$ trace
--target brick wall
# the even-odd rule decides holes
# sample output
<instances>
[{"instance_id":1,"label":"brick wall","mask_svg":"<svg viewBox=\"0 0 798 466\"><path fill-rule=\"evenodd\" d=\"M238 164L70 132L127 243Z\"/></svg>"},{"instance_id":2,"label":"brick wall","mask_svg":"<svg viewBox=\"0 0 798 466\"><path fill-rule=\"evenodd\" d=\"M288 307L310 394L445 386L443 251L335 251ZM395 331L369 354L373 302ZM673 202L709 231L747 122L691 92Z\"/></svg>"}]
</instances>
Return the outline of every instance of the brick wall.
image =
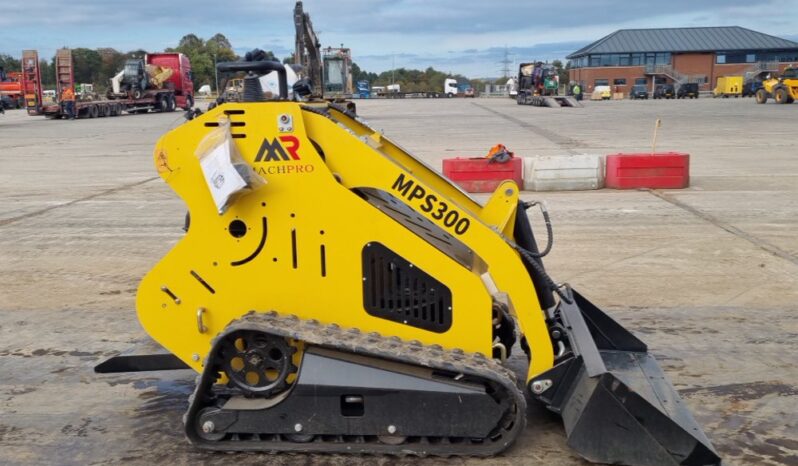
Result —
<instances>
[{"instance_id":1,"label":"brick wall","mask_svg":"<svg viewBox=\"0 0 798 466\"><path fill-rule=\"evenodd\" d=\"M647 78L648 87L651 88L651 78L645 75L643 66L631 66L629 67L607 67L585 68L573 69L569 71L569 80L583 83L584 87L584 92L588 93L592 91L595 86L595 79L607 79L612 89L615 90L613 83L614 79L626 79L626 85L622 85L618 86L618 92L629 93L637 78Z\"/></svg>"},{"instance_id":2,"label":"brick wall","mask_svg":"<svg viewBox=\"0 0 798 466\"><path fill-rule=\"evenodd\" d=\"M719 76L741 75L753 65L749 63L741 64L715 64L715 53L695 53L693 54L672 54L672 65L676 71L688 75L702 75L707 77L708 81L699 85L699 89L706 91L713 89ZM595 85L595 79L607 79L614 91L613 81L620 78L626 80L626 85L618 86L617 91L628 94L635 82L635 78L647 78L646 83L648 90L653 90L654 84L651 76L645 75L643 66L632 66L628 67L597 67L573 69L569 70L569 80L583 83L584 92L591 92ZM781 71L789 65L785 63L779 66ZM672 82L668 78L666 82Z\"/></svg>"}]
</instances>

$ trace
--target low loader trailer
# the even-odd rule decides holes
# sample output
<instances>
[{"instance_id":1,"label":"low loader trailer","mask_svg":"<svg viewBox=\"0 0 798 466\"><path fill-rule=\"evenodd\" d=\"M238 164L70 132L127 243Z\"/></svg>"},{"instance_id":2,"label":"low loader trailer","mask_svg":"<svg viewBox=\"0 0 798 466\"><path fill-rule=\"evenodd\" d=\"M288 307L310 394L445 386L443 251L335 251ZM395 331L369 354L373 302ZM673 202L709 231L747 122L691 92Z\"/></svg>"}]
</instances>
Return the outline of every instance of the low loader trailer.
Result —
<instances>
[{"instance_id":1,"label":"low loader trailer","mask_svg":"<svg viewBox=\"0 0 798 466\"><path fill-rule=\"evenodd\" d=\"M184 55L175 53L147 54L146 63L164 63L177 68L161 88L145 88L132 90L123 94L114 94L105 99L76 99L74 105L74 118L92 118L117 116L125 112L133 114L153 112L172 112L178 107L188 109L193 106L193 84L191 80L190 63ZM57 50L55 58L56 86L56 104L44 105L40 71L38 63L38 55L36 51L23 51L23 63L22 86L25 91L25 102L29 115L41 115L51 119L67 117L65 104L59 100L63 91L68 88L74 89L74 68L71 50L65 48Z\"/></svg>"}]
</instances>

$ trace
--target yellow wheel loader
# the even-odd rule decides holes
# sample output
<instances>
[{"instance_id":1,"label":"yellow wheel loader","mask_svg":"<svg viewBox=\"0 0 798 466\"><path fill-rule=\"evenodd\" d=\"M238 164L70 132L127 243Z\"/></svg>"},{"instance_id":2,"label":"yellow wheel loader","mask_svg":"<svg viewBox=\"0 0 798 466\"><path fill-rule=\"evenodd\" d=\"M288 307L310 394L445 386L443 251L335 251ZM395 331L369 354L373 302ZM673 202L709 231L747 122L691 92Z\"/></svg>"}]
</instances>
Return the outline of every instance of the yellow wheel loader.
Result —
<instances>
[{"instance_id":1,"label":"yellow wheel loader","mask_svg":"<svg viewBox=\"0 0 798 466\"><path fill-rule=\"evenodd\" d=\"M755 97L757 103L762 104L766 103L772 97L777 104L786 104L794 102L798 97L798 68L786 68L780 76L772 76L762 82L763 87L757 90Z\"/></svg>"},{"instance_id":2,"label":"yellow wheel loader","mask_svg":"<svg viewBox=\"0 0 798 466\"><path fill-rule=\"evenodd\" d=\"M526 211L537 204L520 201L518 185L504 181L484 206L346 109L327 102L289 101L284 66L275 62L234 62L221 65L227 71L278 72L280 98L264 102L256 79L245 79L245 102L223 103L162 136L153 152L158 173L185 202L191 215L186 234L144 278L137 293L138 318L146 331L171 354L118 356L97 366L98 373L189 368L200 374L184 418L186 438L198 448L227 451L306 452L432 456L491 456L508 449L526 427L527 398L563 416L569 445L590 461L639 465L719 465L719 457L643 343L579 293L549 278L541 258L551 249L551 228L545 213L549 244L540 251ZM266 180L220 210L196 153L201 140L226 126L246 169ZM504 362L517 347L525 353L529 371L520 379Z\"/></svg>"}]
</instances>

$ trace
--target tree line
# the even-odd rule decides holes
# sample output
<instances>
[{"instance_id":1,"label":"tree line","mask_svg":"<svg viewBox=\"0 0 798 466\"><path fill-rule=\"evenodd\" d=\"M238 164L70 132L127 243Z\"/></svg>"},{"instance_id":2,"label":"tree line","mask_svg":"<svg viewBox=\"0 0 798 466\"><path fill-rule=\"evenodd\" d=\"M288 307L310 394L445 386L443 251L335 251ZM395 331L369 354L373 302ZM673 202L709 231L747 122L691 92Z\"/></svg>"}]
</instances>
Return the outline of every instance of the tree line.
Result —
<instances>
[{"instance_id":1,"label":"tree line","mask_svg":"<svg viewBox=\"0 0 798 466\"><path fill-rule=\"evenodd\" d=\"M472 81L462 75L442 72L430 67L423 71L415 69L398 68L398 69L385 71L379 74L362 70L353 62L352 69L353 82L364 80L369 82L373 86L386 86L390 84L400 84L402 92L410 92L443 91L444 79L451 78L456 79L459 85L472 86Z\"/></svg>"},{"instance_id":2,"label":"tree line","mask_svg":"<svg viewBox=\"0 0 798 466\"><path fill-rule=\"evenodd\" d=\"M208 39L204 39L194 34L188 34L182 37L175 48L166 48L164 52L179 52L185 54L191 61L194 84L196 88L206 84L215 89L215 63L225 61L233 61L240 58L235 52L229 40L223 34L218 33ZM75 47L72 51L75 83L93 83L97 92L103 93L110 84L110 78L122 70L125 61L131 58L142 58L147 52L141 49L124 52L111 48L88 49ZM471 80L462 75L447 73L436 70L432 67L422 70L401 68L380 73L369 72L361 68L354 62L351 69L353 82L366 80L373 86L384 86L395 83L400 84L404 92L417 92L443 89L443 83L446 78L455 78L460 85L477 85L481 81ZM45 88L53 88L55 84L54 58L49 60L40 60L42 83ZM0 64L8 71L19 71L20 61L8 55L0 55ZM292 63L292 55L283 59L283 63ZM277 59L271 51L267 51L267 56Z\"/></svg>"},{"instance_id":3,"label":"tree line","mask_svg":"<svg viewBox=\"0 0 798 466\"><path fill-rule=\"evenodd\" d=\"M132 58L143 58L147 51L140 49L124 52L111 48L90 49L86 48L72 48L74 83L92 83L96 91L102 93L109 87L111 78L123 69L125 61ZM214 62L237 60L239 57L235 54L229 41L223 34L217 34L206 41L193 34L188 34L181 39L176 47L165 49L165 52L179 52L187 55L191 62L195 86L215 83ZM43 88L55 88L55 57L48 60L40 58L40 72ZM8 72L21 70L20 59L0 53L0 65Z\"/></svg>"}]
</instances>

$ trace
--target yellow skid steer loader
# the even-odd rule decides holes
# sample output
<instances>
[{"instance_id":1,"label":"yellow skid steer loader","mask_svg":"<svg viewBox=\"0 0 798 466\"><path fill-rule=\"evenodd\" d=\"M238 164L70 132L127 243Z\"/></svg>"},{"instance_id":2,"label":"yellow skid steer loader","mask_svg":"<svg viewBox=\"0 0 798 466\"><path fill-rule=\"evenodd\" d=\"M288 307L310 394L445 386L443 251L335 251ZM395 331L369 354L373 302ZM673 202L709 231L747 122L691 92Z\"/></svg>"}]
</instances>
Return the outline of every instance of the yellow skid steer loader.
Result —
<instances>
[{"instance_id":1,"label":"yellow skid steer loader","mask_svg":"<svg viewBox=\"0 0 798 466\"><path fill-rule=\"evenodd\" d=\"M220 63L222 70L246 72L244 102L224 103L162 136L153 152L159 174L186 203L191 217L186 235L142 280L137 295L137 315L146 332L172 354L116 357L97 366L97 372L191 368L200 374L184 420L187 439L201 449L230 451L315 452L431 456L491 456L506 450L525 428L527 396L563 416L569 445L590 461L639 465L718 465L721 460L643 343L569 286L556 284L547 274L541 259L552 244L539 251L526 211L535 204L521 201L517 185L504 181L483 206L346 109L326 102L289 101L284 65L267 61ZM200 140L225 125L246 168L267 182L238 196L220 214L196 153ZM255 76L272 71L279 73L280 97L266 102ZM512 349L521 347L530 363L523 381L504 364Z\"/></svg>"}]
</instances>

